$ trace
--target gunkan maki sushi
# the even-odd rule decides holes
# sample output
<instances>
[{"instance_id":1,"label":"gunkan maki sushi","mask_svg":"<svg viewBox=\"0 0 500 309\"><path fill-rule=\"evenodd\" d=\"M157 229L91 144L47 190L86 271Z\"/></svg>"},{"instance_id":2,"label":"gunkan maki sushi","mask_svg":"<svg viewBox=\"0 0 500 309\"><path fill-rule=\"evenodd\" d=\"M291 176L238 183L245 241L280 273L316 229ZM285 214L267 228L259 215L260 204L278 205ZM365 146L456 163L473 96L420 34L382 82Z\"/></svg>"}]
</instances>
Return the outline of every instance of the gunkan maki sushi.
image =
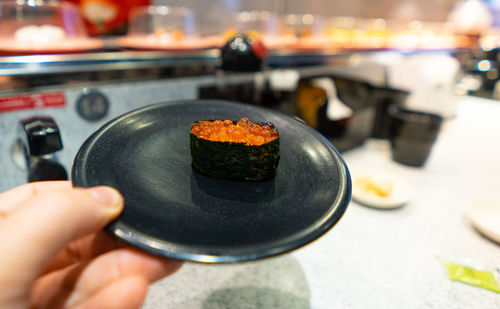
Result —
<instances>
[{"instance_id":1,"label":"gunkan maki sushi","mask_svg":"<svg viewBox=\"0 0 500 309\"><path fill-rule=\"evenodd\" d=\"M279 133L273 124L269 122L253 123L246 118L242 118L237 121L225 120L200 120L191 124L190 143L192 162L193 167L200 173L217 178L245 181L260 181L274 178L280 157L279 141Z\"/></svg>"}]
</instances>

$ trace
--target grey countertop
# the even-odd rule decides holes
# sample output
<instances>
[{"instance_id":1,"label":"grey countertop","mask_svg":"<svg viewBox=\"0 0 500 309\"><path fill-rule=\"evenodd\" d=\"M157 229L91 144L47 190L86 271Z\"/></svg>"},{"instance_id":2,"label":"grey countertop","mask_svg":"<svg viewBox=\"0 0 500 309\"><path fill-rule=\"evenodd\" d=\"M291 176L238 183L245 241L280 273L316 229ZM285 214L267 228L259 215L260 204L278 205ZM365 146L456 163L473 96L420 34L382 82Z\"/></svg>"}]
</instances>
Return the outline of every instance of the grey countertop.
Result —
<instances>
[{"instance_id":1,"label":"grey countertop","mask_svg":"<svg viewBox=\"0 0 500 309\"><path fill-rule=\"evenodd\" d=\"M391 210L369 208L352 202L343 218L330 232L311 244L292 253L262 261L230 265L210 265L187 263L177 273L152 285L144 308L208 309L223 308L305 308L320 309L345 308L500 308L500 294L450 280L442 261L448 260L460 263L473 263L493 270L500 267L500 246L481 236L470 224L464 214L466 207L472 202L485 199L500 201L499 154L500 106L497 102L471 98L458 98L459 102L456 118L447 121L427 163L424 168L410 168L391 161L388 143L374 140L343 155L352 172L371 170L390 171L413 186L414 196L403 208Z\"/></svg>"}]
</instances>

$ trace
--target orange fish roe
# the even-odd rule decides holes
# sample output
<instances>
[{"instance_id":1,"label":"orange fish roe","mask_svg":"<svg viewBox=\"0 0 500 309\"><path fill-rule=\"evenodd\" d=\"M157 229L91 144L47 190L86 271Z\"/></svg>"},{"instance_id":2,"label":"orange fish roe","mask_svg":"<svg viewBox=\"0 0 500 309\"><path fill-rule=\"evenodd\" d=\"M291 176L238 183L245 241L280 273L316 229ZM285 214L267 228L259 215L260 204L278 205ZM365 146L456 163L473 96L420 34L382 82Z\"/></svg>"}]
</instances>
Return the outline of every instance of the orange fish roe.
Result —
<instances>
[{"instance_id":1,"label":"orange fish roe","mask_svg":"<svg viewBox=\"0 0 500 309\"><path fill-rule=\"evenodd\" d=\"M244 143L250 146L258 146L274 140L279 136L273 124L269 122L254 124L246 118L244 117L234 124L231 120L198 121L191 124L191 133L195 134L197 137L213 141L225 142Z\"/></svg>"}]
</instances>

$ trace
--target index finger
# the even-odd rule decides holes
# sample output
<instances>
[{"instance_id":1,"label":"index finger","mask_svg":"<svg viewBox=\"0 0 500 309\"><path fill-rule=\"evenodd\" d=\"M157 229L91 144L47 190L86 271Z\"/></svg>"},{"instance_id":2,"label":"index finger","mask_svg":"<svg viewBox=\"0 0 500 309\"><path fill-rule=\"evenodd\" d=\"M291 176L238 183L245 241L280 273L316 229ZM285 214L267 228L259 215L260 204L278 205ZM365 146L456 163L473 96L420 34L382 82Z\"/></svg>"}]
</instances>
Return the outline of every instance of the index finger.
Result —
<instances>
[{"instance_id":1,"label":"index finger","mask_svg":"<svg viewBox=\"0 0 500 309\"><path fill-rule=\"evenodd\" d=\"M65 189L73 187L70 181L43 181L41 182L27 183L14 188L4 192L0 194L0 220L3 216L7 216L9 212L10 212L22 203L36 195L38 193L49 190L56 189Z\"/></svg>"}]
</instances>

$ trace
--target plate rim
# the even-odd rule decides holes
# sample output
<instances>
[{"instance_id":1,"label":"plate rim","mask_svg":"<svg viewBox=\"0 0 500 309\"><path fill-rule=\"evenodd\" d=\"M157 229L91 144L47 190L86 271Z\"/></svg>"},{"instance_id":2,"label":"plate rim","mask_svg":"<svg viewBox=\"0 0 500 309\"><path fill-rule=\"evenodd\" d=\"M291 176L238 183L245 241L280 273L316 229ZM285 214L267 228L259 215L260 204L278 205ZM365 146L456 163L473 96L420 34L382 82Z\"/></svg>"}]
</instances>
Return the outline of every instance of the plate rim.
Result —
<instances>
[{"instance_id":1,"label":"plate rim","mask_svg":"<svg viewBox=\"0 0 500 309\"><path fill-rule=\"evenodd\" d=\"M468 219L474 228L482 235L486 238L495 243L500 244L500 230L492 230L489 225L485 224L482 219L478 212L483 211L486 209L490 209L495 208L500 210L500 201L489 200L481 200L470 203L467 207L465 213Z\"/></svg>"},{"instance_id":2,"label":"plate rim","mask_svg":"<svg viewBox=\"0 0 500 309\"><path fill-rule=\"evenodd\" d=\"M352 200L357 203L370 208L386 210L402 208L410 202L413 195L410 184L406 180L391 173L383 172L362 172L358 173L352 172L352 178L353 182L352 187ZM357 179L366 177L389 180L394 183L394 191L398 191L404 195L396 199L389 200L376 196L372 196L368 193L364 192L356 183Z\"/></svg>"},{"instance_id":3,"label":"plate rim","mask_svg":"<svg viewBox=\"0 0 500 309\"><path fill-rule=\"evenodd\" d=\"M74 158L71 173L71 181L75 187L88 187L81 178L78 163L92 147L92 146L105 132L125 119L139 113L158 108L181 104L216 104L232 106L239 106L252 109L286 118L290 121L294 121L312 134L332 152L340 176L338 193L330 206L331 211L325 212L320 219L299 232L287 237L269 242L263 244L248 246L236 246L232 248L211 246L196 246L196 248L208 247L212 249L229 251L234 252L229 254L200 254L188 249L195 246L189 245L177 244L161 239L145 235L129 226L124 230L124 224L119 219L111 222L104 230L118 238L149 253L169 258L202 263L236 263L262 259L280 255L296 250L320 238L330 230L342 219L350 203L352 194L352 185L351 176L347 165L339 152L330 141L318 132L301 121L283 113L258 106L254 106L238 102L213 99L185 99L168 101L147 105L131 110L116 117L105 123L93 133L83 142ZM254 248L259 248L258 253Z\"/></svg>"},{"instance_id":4,"label":"plate rim","mask_svg":"<svg viewBox=\"0 0 500 309\"><path fill-rule=\"evenodd\" d=\"M199 43L198 45L187 44L184 42L173 42L163 43L153 39L149 41L146 39L146 44L142 44L141 41L143 41L141 37L127 36L122 36L124 37L117 38L116 42L120 47L133 49L152 50L177 51L195 51L202 50L215 49L220 48L223 44L217 41L217 39L212 37L202 38L198 39Z\"/></svg>"},{"instance_id":5,"label":"plate rim","mask_svg":"<svg viewBox=\"0 0 500 309\"><path fill-rule=\"evenodd\" d=\"M94 38L84 38L80 39L69 39L69 42L77 42L76 47L69 44L66 41L60 45L56 45L44 44L40 45L34 44L26 44L24 48L21 44L12 46L8 44L4 44L0 45L0 51L5 52L74 52L90 50L97 50L103 48L104 44L103 40ZM15 41L10 39L6 39L4 40L0 40L3 43L11 41Z\"/></svg>"}]
</instances>

